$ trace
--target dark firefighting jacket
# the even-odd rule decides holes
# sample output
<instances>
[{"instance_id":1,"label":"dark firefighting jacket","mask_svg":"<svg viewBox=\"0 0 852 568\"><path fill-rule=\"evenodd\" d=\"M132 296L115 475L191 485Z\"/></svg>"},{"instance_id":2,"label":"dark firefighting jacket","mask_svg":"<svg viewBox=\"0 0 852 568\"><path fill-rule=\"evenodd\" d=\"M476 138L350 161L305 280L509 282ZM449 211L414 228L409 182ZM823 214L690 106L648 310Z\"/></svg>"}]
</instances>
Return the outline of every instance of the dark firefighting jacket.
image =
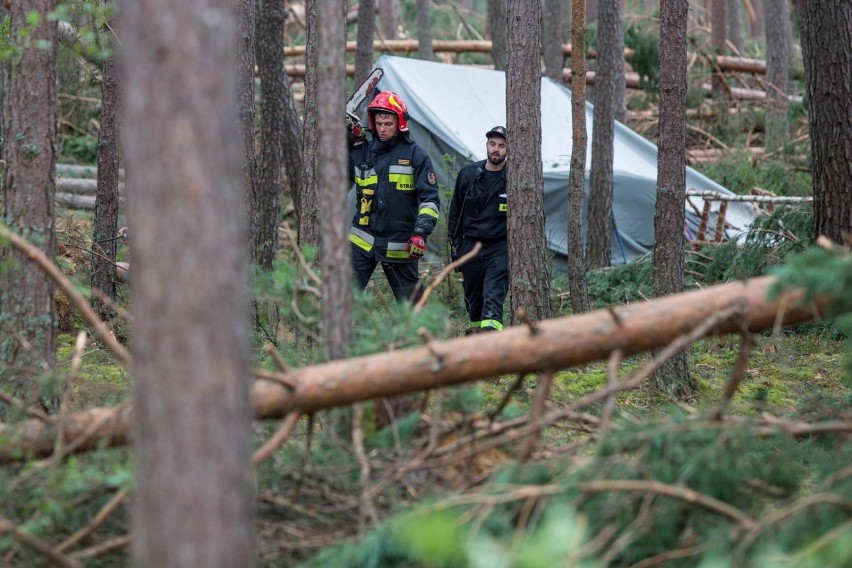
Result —
<instances>
[{"instance_id":1,"label":"dark firefighting jacket","mask_svg":"<svg viewBox=\"0 0 852 568\"><path fill-rule=\"evenodd\" d=\"M417 144L409 141L406 136L398 135L386 143L376 139L368 140L349 151L350 170L356 191L356 212L353 218L349 239L355 246L383 262L415 262L417 259L409 259L405 249L411 235L429 236L435 227L439 212L439 193L431 161L427 153Z\"/></svg>"},{"instance_id":2,"label":"dark firefighting jacket","mask_svg":"<svg viewBox=\"0 0 852 568\"><path fill-rule=\"evenodd\" d=\"M478 182L485 173L485 159L463 167L458 174L448 217L448 233L453 249L458 249L464 239L490 241L507 239L507 202L506 179L507 165L502 168L498 182L490 188L484 188Z\"/></svg>"}]
</instances>

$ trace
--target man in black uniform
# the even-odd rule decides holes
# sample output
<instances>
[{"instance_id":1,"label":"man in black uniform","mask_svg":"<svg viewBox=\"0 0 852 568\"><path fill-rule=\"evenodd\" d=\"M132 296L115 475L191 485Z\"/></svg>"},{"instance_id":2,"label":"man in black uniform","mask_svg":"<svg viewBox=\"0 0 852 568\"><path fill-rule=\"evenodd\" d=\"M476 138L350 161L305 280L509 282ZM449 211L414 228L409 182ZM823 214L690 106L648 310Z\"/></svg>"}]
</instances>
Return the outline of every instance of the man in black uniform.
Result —
<instances>
[{"instance_id":1,"label":"man in black uniform","mask_svg":"<svg viewBox=\"0 0 852 568\"><path fill-rule=\"evenodd\" d=\"M448 234L454 259L470 251L476 242L482 242L482 251L462 267L465 301L470 320L470 326L466 334L484 331L501 330L503 326L503 304L508 291L507 200L506 175L507 143L507 132L505 126L496 126L486 133L487 159L470 164L461 169L457 177L448 220Z\"/></svg>"},{"instance_id":2,"label":"man in black uniform","mask_svg":"<svg viewBox=\"0 0 852 568\"><path fill-rule=\"evenodd\" d=\"M410 300L415 303L421 292L418 282L418 261L427 250L426 238L432 233L438 218L439 196L435 175L429 155L409 137L407 106L395 92L383 91L376 96L367 108L372 139L359 139L349 152L351 178L356 185L356 211L349 234L355 279L362 290L366 287L376 267L380 263L397 301Z\"/></svg>"}]
</instances>

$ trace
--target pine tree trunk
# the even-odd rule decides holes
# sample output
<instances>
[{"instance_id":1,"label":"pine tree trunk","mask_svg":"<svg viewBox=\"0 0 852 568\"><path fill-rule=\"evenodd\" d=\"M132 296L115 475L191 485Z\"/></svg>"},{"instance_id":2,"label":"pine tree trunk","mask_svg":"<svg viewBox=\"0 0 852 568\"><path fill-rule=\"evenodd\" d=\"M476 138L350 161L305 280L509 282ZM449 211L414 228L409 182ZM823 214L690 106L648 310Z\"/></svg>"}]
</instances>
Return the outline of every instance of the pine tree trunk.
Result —
<instances>
[{"instance_id":1,"label":"pine tree trunk","mask_svg":"<svg viewBox=\"0 0 852 568\"><path fill-rule=\"evenodd\" d=\"M614 222L612 209L613 191L613 154L614 120L623 120L626 113L625 99L623 26L620 4L604 2L599 11L597 73L595 79L595 101L593 122L592 159L590 181L586 263L588 268L609 267L611 260L612 235Z\"/></svg>"},{"instance_id":2,"label":"pine tree trunk","mask_svg":"<svg viewBox=\"0 0 852 568\"><path fill-rule=\"evenodd\" d=\"M508 3L507 47L509 55L506 82L507 129L512 161L507 174L508 198L508 239L512 322L518 323L520 309L529 320L535 321L551 317L550 280L545 232L543 176L541 157L541 111L540 38L541 11L540 0L519 0Z\"/></svg>"},{"instance_id":3,"label":"pine tree trunk","mask_svg":"<svg viewBox=\"0 0 852 568\"><path fill-rule=\"evenodd\" d=\"M307 21L304 90L303 155L303 165L300 201L301 207L299 221L299 247L309 244L318 246L320 237L317 173L318 127L318 107L317 78L318 56L318 0L306 0L305 9ZM341 109L341 122L345 118Z\"/></svg>"},{"instance_id":4,"label":"pine tree trunk","mask_svg":"<svg viewBox=\"0 0 852 568\"><path fill-rule=\"evenodd\" d=\"M10 4L10 46L19 49L19 55L8 61L4 107L4 155L6 166L2 191L3 221L14 231L20 233L52 259L55 251L54 219L56 114L56 24L46 17L56 8L55 0L20 0ZM44 271L10 248L3 246L0 252L0 383L4 390L30 404L38 403L44 395L53 399L53 393L42 393L34 378L55 368L56 334L54 282ZM0 420L6 420L5 406L0 407ZM31 14L39 15L36 24L30 23ZM42 41L47 48L38 47Z\"/></svg>"},{"instance_id":5,"label":"pine tree trunk","mask_svg":"<svg viewBox=\"0 0 852 568\"><path fill-rule=\"evenodd\" d=\"M116 236L118 229L119 205L120 133L120 109L121 103L115 58L114 56L104 61L102 74L101 95L101 111L98 150L97 181L94 220L93 249L98 253L92 256L91 287L100 291L111 300L115 300L116 288L116 257L117 241L111 239ZM92 306L101 319L108 321L115 315L112 308L98 297L93 295ZM113 48L117 47L117 42L112 42Z\"/></svg>"},{"instance_id":6,"label":"pine tree trunk","mask_svg":"<svg viewBox=\"0 0 852 568\"><path fill-rule=\"evenodd\" d=\"M683 289L684 262L683 243L683 230L685 219L685 179L687 63L687 4L681 0L661 0L660 45L660 107L657 193L655 211L655 243L653 253L653 289L655 298L680 293ZM655 378L658 390L678 398L688 397L695 388L693 380L689 375L686 355L682 353L673 358L658 371Z\"/></svg>"},{"instance_id":7,"label":"pine tree trunk","mask_svg":"<svg viewBox=\"0 0 852 568\"><path fill-rule=\"evenodd\" d=\"M572 148L569 177L568 224L567 238L568 248L568 265L570 296L573 313L580 314L589 310L589 302L586 284L586 272L583 237L583 212L584 206L587 135L585 103L585 0L575 0L572 7L572 60L571 99L572 121Z\"/></svg>"},{"instance_id":8,"label":"pine tree trunk","mask_svg":"<svg viewBox=\"0 0 852 568\"><path fill-rule=\"evenodd\" d=\"M787 96L788 86L788 69L792 45L792 34L788 0L765 0L766 42L767 55L766 60L767 93L765 126L766 136L766 149L773 150L780 148L787 142L788 132L788 124L787 113L789 104Z\"/></svg>"},{"instance_id":9,"label":"pine tree trunk","mask_svg":"<svg viewBox=\"0 0 852 568\"><path fill-rule=\"evenodd\" d=\"M345 124L341 119L321 129L318 134L318 159L323 165L318 174L320 208L319 215L322 230L320 236L320 266L322 273L322 336L328 360L344 358L349 350L351 331L352 264L348 233L347 204L348 180L347 171L348 159ZM318 66L318 108L320 116L337 116L345 104L345 9L345 2L330 0L323 4L320 14L320 26Z\"/></svg>"},{"instance_id":10,"label":"pine tree trunk","mask_svg":"<svg viewBox=\"0 0 852 568\"><path fill-rule=\"evenodd\" d=\"M283 68L284 28L286 13L283 0L258 0L256 24L256 56L260 81L260 144L257 180L258 198L258 217L256 239L258 265L265 270L272 270L278 247L278 226L280 221L283 155L283 135L285 128L285 84L288 80Z\"/></svg>"},{"instance_id":11,"label":"pine tree trunk","mask_svg":"<svg viewBox=\"0 0 852 568\"><path fill-rule=\"evenodd\" d=\"M492 42L492 48L491 52L495 70L506 70L508 65L507 10L507 4L508 0L488 0L488 28Z\"/></svg>"},{"instance_id":12,"label":"pine tree trunk","mask_svg":"<svg viewBox=\"0 0 852 568\"><path fill-rule=\"evenodd\" d=\"M431 60L435 57L432 45L431 20L431 15L430 8L431 0L417 0L416 4L417 14L418 58L425 60Z\"/></svg>"},{"instance_id":13,"label":"pine tree trunk","mask_svg":"<svg viewBox=\"0 0 852 568\"><path fill-rule=\"evenodd\" d=\"M852 3L832 0L799 1L798 8L808 100L813 170L815 236L823 235L837 243L843 243L852 233L852 115L850 103L852 99Z\"/></svg>"},{"instance_id":14,"label":"pine tree trunk","mask_svg":"<svg viewBox=\"0 0 852 568\"><path fill-rule=\"evenodd\" d=\"M373 65L373 43L375 35L375 0L360 0L358 7L357 42L355 61L355 79L356 83L366 77Z\"/></svg>"},{"instance_id":15,"label":"pine tree trunk","mask_svg":"<svg viewBox=\"0 0 852 568\"><path fill-rule=\"evenodd\" d=\"M254 264L257 260L257 250L258 210L259 198L256 180L255 115L255 0L238 0L236 4L237 22L238 27L237 60L238 69L237 88L239 95L238 105L242 144L242 185L245 196L244 208L246 212L248 236L246 244L250 261Z\"/></svg>"},{"instance_id":16,"label":"pine tree trunk","mask_svg":"<svg viewBox=\"0 0 852 568\"><path fill-rule=\"evenodd\" d=\"M562 34L564 23L562 8L564 0L544 0L543 5L544 12L543 17L542 52L547 77L559 83L563 83L564 56L562 50Z\"/></svg>"},{"instance_id":17,"label":"pine tree trunk","mask_svg":"<svg viewBox=\"0 0 852 568\"><path fill-rule=\"evenodd\" d=\"M122 85L135 96L125 98L125 139L130 222L135 231L130 241L134 266L134 403L137 476L133 515L132 565L159 567L212 566L252 566L255 559L249 391L249 337L245 214L245 193L240 182L243 153L237 91L237 28L233 3L228 0L189 0L162 4L156 9L133 0L121 4ZM212 15L200 21L198 14Z\"/></svg>"}]
</instances>

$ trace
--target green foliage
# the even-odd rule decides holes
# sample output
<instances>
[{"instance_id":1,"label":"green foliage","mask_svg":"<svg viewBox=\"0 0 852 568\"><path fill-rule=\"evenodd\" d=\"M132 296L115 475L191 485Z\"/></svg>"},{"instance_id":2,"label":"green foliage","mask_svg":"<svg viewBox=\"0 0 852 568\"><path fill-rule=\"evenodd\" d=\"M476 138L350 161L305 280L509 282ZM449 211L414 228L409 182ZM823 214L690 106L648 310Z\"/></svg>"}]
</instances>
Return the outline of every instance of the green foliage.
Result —
<instances>
[{"instance_id":1,"label":"green foliage","mask_svg":"<svg viewBox=\"0 0 852 568\"><path fill-rule=\"evenodd\" d=\"M258 302L261 335L256 339L273 342L289 362L297 366L322 361L324 357L320 339L321 302L319 289L300 263L280 259L272 272L257 270L255 277L255 296ZM435 336L443 336L449 328L448 309L434 296L422 311L416 312L409 303L398 303L394 300L386 283L380 267L376 267L375 285L362 292L353 289L352 316L353 325L350 357L391 349L398 349L421 344L420 328ZM314 256L315 250L310 247L302 252L309 263Z\"/></svg>"},{"instance_id":2,"label":"green foliage","mask_svg":"<svg viewBox=\"0 0 852 568\"><path fill-rule=\"evenodd\" d=\"M803 254L790 258L788 262L773 271L778 277L779 282L770 292L771 297L776 297L786 290L792 288L802 289L805 293L802 303L809 304L818 296L825 300L825 316L834 318L839 331L847 337L847 384L852 385L852 296L849 292L852 288L852 254L836 247L830 250L814 248Z\"/></svg>"},{"instance_id":3,"label":"green foliage","mask_svg":"<svg viewBox=\"0 0 852 568\"><path fill-rule=\"evenodd\" d=\"M60 155L64 161L71 163L88 164L97 163L99 141L97 137L91 135L85 134L78 136L64 136L61 142Z\"/></svg>"},{"instance_id":4,"label":"green foliage","mask_svg":"<svg viewBox=\"0 0 852 568\"><path fill-rule=\"evenodd\" d=\"M356 546L350 543L327 549L307 566L468 566L543 567L556 565L585 566L609 565L624 566L649 559L665 551L691 549L693 554L684 562L672 566L761 565L772 554L795 554L808 563L823 559L827 565L841 565L850 558L850 547L842 545L842 533L832 529L848 524L848 514L841 501L852 497L851 477L833 473L852 458L852 448L828 437L821 445L780 434L762 438L746 427L730 428L690 418L642 425L627 423L600 441L590 459L570 464L547 462L511 466L494 475L490 483L473 492L427 503L389 520ZM687 489L701 496L702 501L667 493L668 488ZM738 519L757 519L751 531L743 531ZM713 503L726 504L737 516L715 507Z\"/></svg>"},{"instance_id":5,"label":"green foliage","mask_svg":"<svg viewBox=\"0 0 852 568\"><path fill-rule=\"evenodd\" d=\"M697 168L713 180L739 194L750 194L753 187L759 187L782 196L813 196L811 173L802 171L793 161L771 160L762 160L753 162L751 154L745 151L741 151L716 162L703 165L699 164Z\"/></svg>"},{"instance_id":6,"label":"green foliage","mask_svg":"<svg viewBox=\"0 0 852 568\"><path fill-rule=\"evenodd\" d=\"M631 22L625 26L624 35L624 41L625 47L632 49L633 53L626 60L639 75L641 88L649 95L655 95L659 86L660 58L659 47L659 33L657 27L649 26L645 23Z\"/></svg>"}]
</instances>

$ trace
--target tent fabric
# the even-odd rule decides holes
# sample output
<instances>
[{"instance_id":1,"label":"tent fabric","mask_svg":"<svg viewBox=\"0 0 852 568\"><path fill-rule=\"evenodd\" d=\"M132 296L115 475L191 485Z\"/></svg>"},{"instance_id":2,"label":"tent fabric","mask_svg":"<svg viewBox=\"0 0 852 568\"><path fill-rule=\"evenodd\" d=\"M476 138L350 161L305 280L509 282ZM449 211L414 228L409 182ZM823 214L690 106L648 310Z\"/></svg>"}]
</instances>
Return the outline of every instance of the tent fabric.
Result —
<instances>
[{"instance_id":1,"label":"tent fabric","mask_svg":"<svg viewBox=\"0 0 852 568\"><path fill-rule=\"evenodd\" d=\"M485 158L485 133L496 125L505 125L505 72L466 66L445 64L383 54L375 63L385 71L379 89L396 91L406 102L410 116L409 125L414 139L430 154L441 184L451 189L454 185L455 176L464 163ZM614 125L614 161L612 265L623 264L650 252L653 247L657 165L657 147L619 122ZM541 86L542 142L542 158L547 241L549 248L560 255L567 255L568 182L571 151L571 94L569 88L543 77ZM754 217L753 209L746 203L728 203L725 237L735 238L747 230ZM692 169L687 167L686 188L729 194L733 193ZM685 236L695 237L705 200L691 196L687 202ZM586 103L587 140L592 140L593 105ZM591 143L586 160L586 216L591 162ZM715 227L715 218L710 217L710 228ZM718 201L713 203L714 212L720 206ZM511 161L511 128L509 145Z\"/></svg>"}]
</instances>

